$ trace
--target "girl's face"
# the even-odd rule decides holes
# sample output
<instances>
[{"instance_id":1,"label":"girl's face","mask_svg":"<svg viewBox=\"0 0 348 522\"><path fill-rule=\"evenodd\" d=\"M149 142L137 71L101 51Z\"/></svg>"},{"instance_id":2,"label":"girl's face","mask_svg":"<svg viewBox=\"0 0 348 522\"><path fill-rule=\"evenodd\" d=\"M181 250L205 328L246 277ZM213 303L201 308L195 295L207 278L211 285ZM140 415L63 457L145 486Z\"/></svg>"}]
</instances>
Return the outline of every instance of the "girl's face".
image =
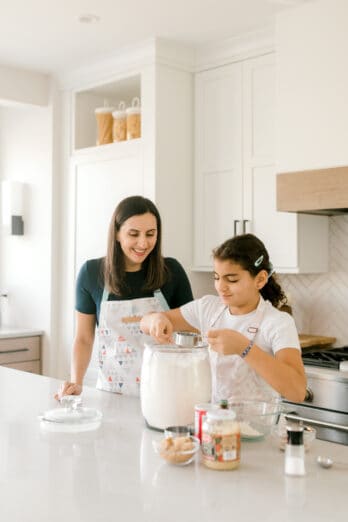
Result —
<instances>
[{"instance_id":1,"label":"girl's face","mask_svg":"<svg viewBox=\"0 0 348 522\"><path fill-rule=\"evenodd\" d=\"M121 226L116 238L119 242L125 257L125 266L127 271L136 271L141 269L141 265L156 245L157 237L157 223L156 218L151 212L139 215L135 215L127 219Z\"/></svg>"},{"instance_id":2,"label":"girl's face","mask_svg":"<svg viewBox=\"0 0 348 522\"><path fill-rule=\"evenodd\" d=\"M231 313L238 315L249 313L256 308L259 300L261 288L267 283L267 272L264 270L261 271L254 277L246 270L241 267L240 265L228 260L224 260L214 259L214 272L215 288L222 302L228 306Z\"/></svg>"}]
</instances>

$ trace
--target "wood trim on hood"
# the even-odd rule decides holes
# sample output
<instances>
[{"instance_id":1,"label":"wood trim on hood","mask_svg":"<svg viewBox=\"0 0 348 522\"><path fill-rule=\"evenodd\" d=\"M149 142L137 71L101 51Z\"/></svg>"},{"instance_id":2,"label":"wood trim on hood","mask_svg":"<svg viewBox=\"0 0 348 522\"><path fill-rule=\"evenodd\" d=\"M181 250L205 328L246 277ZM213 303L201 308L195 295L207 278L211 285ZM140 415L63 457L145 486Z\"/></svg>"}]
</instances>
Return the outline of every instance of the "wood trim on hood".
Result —
<instances>
[{"instance_id":1,"label":"wood trim on hood","mask_svg":"<svg viewBox=\"0 0 348 522\"><path fill-rule=\"evenodd\" d=\"M335 215L344 213L348 213L348 166L301 171L276 174L277 203L277 210L280 211L304 213L324 215Z\"/></svg>"}]
</instances>

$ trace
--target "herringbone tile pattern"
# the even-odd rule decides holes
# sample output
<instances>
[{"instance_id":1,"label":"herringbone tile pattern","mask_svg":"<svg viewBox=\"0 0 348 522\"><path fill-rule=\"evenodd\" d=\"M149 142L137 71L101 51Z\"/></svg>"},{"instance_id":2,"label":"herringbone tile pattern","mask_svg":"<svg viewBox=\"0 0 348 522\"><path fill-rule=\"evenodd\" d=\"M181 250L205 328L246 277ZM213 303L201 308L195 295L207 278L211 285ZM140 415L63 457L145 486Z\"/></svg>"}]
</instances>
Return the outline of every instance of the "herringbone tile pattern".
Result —
<instances>
[{"instance_id":1,"label":"herringbone tile pattern","mask_svg":"<svg viewBox=\"0 0 348 522\"><path fill-rule=\"evenodd\" d=\"M330 218L330 267L328 273L315 275L280 275L279 278L282 285L289 298L298 330L302 333L332 336L337 338L336 346L348 345L348 216L344 215Z\"/></svg>"}]
</instances>

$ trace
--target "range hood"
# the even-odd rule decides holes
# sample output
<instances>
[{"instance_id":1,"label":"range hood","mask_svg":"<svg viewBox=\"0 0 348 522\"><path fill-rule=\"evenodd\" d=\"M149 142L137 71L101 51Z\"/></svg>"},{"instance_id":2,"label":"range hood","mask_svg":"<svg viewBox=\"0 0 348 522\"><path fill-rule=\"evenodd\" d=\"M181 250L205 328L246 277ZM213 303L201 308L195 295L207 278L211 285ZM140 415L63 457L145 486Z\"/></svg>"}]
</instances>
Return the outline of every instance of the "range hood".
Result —
<instances>
[{"instance_id":1,"label":"range hood","mask_svg":"<svg viewBox=\"0 0 348 522\"><path fill-rule=\"evenodd\" d=\"M276 175L277 207L277 211L293 212L309 214L328 215L330 216L348 213L348 166L340 167L282 173Z\"/></svg>"}]
</instances>

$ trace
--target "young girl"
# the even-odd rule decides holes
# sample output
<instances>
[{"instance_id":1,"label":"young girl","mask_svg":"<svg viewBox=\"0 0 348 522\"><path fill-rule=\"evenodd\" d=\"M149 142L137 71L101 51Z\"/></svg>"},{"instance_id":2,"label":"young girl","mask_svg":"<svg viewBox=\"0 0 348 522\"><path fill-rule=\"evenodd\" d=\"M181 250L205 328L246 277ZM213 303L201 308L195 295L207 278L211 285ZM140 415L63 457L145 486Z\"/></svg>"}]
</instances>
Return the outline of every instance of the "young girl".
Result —
<instances>
[{"instance_id":1,"label":"young girl","mask_svg":"<svg viewBox=\"0 0 348 522\"><path fill-rule=\"evenodd\" d=\"M213 387L212 402L230 398L238 399L267 398L276 394L295 402L304 401L306 381L298 335L293 318L288 313L279 311L278 307L286 303L287 299L275 278L267 250L262 242L252 234L245 234L230 239L214 250L214 272L215 286L218 296L207 296L184 305L179 308L162 313L152 313L144 316L140 326L141 330L153 336L161 343L170 343L173 330L199 331L206 337L210 346Z\"/></svg>"},{"instance_id":2,"label":"young girl","mask_svg":"<svg viewBox=\"0 0 348 522\"><path fill-rule=\"evenodd\" d=\"M64 383L56 396L58 400L62 395L81 394L83 382L90 360L96 331L99 351L99 371L97 385L98 389L130 395L138 395L139 391L143 344L139 324L140 319L144 313L174 308L188 302L193 298L190 284L184 269L175 258L163 258L161 250L161 220L158 210L152 201L141 196L131 196L121 201L114 211L109 228L107 252L105 257L86 261L79 271L76 288L76 333L73 345L71 368L71 380Z\"/></svg>"}]
</instances>

